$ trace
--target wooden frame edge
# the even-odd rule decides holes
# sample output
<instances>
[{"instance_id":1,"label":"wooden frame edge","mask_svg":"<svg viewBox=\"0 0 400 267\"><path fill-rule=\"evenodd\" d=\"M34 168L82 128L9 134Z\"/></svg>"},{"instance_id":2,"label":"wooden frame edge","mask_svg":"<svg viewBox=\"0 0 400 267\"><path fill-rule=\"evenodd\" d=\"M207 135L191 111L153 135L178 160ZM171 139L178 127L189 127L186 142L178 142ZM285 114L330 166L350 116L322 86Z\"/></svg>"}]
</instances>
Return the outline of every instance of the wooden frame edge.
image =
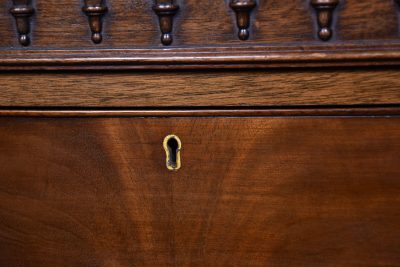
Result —
<instances>
[{"instance_id":1,"label":"wooden frame edge","mask_svg":"<svg viewBox=\"0 0 400 267\"><path fill-rule=\"evenodd\" d=\"M197 110L185 109L176 110L172 109L158 110L104 110L100 109L96 110L71 110L65 109L53 110L37 109L33 110L27 109L6 109L0 110L0 117L57 117L61 118L74 117L246 117L283 116L283 117L290 116L396 116L400 115L400 107L374 107L372 108L313 108L257 109L201 109Z\"/></svg>"},{"instance_id":2,"label":"wooden frame edge","mask_svg":"<svg viewBox=\"0 0 400 267\"><path fill-rule=\"evenodd\" d=\"M341 45L329 47L314 46L296 47L267 47L263 46L255 47L241 47L234 49L222 47L214 47L193 49L176 48L163 51L149 49L83 50L79 51L71 50L35 50L31 51L7 50L0 50L0 70L23 70L46 69L50 70L77 69L161 69L166 68L170 69L191 68L259 68L282 67L348 66L383 65L400 65L400 44L379 46Z\"/></svg>"}]
</instances>

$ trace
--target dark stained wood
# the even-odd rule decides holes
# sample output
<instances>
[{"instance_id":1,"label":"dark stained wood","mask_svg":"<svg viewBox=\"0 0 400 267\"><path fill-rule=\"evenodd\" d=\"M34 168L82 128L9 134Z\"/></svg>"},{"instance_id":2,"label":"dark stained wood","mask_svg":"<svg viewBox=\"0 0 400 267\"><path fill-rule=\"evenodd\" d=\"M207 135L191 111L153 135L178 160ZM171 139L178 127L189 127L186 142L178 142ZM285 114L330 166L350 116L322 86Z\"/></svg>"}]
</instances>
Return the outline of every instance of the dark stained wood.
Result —
<instances>
[{"instance_id":1,"label":"dark stained wood","mask_svg":"<svg viewBox=\"0 0 400 267\"><path fill-rule=\"evenodd\" d=\"M236 14L237 26L239 30L238 31L238 38L243 41L248 39L249 37L250 18L251 11L257 6L257 2L254 0L231 0L230 3L230 7L234 10Z\"/></svg>"},{"instance_id":2,"label":"dark stained wood","mask_svg":"<svg viewBox=\"0 0 400 267\"><path fill-rule=\"evenodd\" d=\"M177 1L171 7L179 6L180 10L172 19L172 15L161 16L161 30L158 16L154 14L153 8L155 1L141 0L132 1L120 0L107 1L109 11L104 18L104 29L101 28L100 16L92 16L89 28L86 14L80 10L84 1L59 0L56 4L50 4L46 1L35 1L36 16L31 17L32 31L32 44L28 47L21 47L16 37L15 21L9 13L13 1L3 1L0 7L0 65L2 69L24 68L39 69L44 67L64 69L68 68L83 69L107 69L117 66L121 68L150 68L155 66L162 67L211 67L242 68L317 65L330 66L333 62L337 65L394 64L399 65L400 60L399 29L399 9L395 1L370 0L366 1L350 0L340 2L333 12L318 12L308 1L273 0L248 2L257 4L249 16L244 11L237 17L228 0L200 2L196 0ZM328 44L322 43L318 37L318 21L325 34L323 38L330 38L330 26L334 27L334 34ZM245 39L250 32L250 40L243 42L237 38L237 21ZM174 43L167 49L163 46L173 40L170 34L174 34ZM314 2L322 7L327 0ZM94 43L103 42L96 45L87 37L93 34ZM164 43L160 42L160 31L165 38ZM99 7L98 1L89 0ZM159 3L171 2L163 0Z\"/></svg>"},{"instance_id":3,"label":"dark stained wood","mask_svg":"<svg viewBox=\"0 0 400 267\"><path fill-rule=\"evenodd\" d=\"M186 0L60 0L56 1L6 0L0 4L0 267L50 267L201 266L329 266L400 266L400 13L399 0L232 0L210 1Z\"/></svg>"},{"instance_id":4,"label":"dark stained wood","mask_svg":"<svg viewBox=\"0 0 400 267\"><path fill-rule=\"evenodd\" d=\"M332 28L333 12L336 7L339 3L339 0L311 0L311 2L312 6L316 9L317 13L316 18L317 16L318 30L318 35L320 39L324 41L328 41L332 36L333 32Z\"/></svg>"},{"instance_id":5,"label":"dark stained wood","mask_svg":"<svg viewBox=\"0 0 400 267\"><path fill-rule=\"evenodd\" d=\"M159 18L159 22L161 33L161 43L164 45L170 45L173 41L172 33L173 31L173 21L174 17L178 11L179 9L179 5L175 5L173 0L166 1L160 0L154 0L156 1L156 3L153 7L154 12L156 13Z\"/></svg>"},{"instance_id":6,"label":"dark stained wood","mask_svg":"<svg viewBox=\"0 0 400 267\"><path fill-rule=\"evenodd\" d=\"M362 39L371 41L374 40L383 40L380 38L398 40L399 36L399 23L398 25L399 13L395 1L387 1L373 0L363 1L351 0L349 1L341 1L341 3L338 7L336 28L337 38L344 41L350 41L350 42Z\"/></svg>"},{"instance_id":7,"label":"dark stained wood","mask_svg":"<svg viewBox=\"0 0 400 267\"><path fill-rule=\"evenodd\" d=\"M39 117L43 118L47 117L51 118L92 117L160 117L224 117L228 116L241 117L255 117L278 116L282 117L295 116L299 116L318 117L323 116L327 117L352 116L396 116L400 115L400 107L372 107L364 108L360 107L346 108L337 107L333 108L322 107L324 108L282 108L276 109L241 109L237 108L225 109L192 109L188 108L184 109L137 109L123 110L103 109L89 110L57 109L40 109L36 108L26 109L0 109L0 117Z\"/></svg>"},{"instance_id":8,"label":"dark stained wood","mask_svg":"<svg viewBox=\"0 0 400 267\"><path fill-rule=\"evenodd\" d=\"M0 118L0 265L9 267L20 266L296 266L398 266L400 259L400 157L400 119L383 117L311 118L306 117L278 118L198 118ZM168 171L165 165L165 154L162 144L164 137L172 132L182 140L182 168L176 172Z\"/></svg>"},{"instance_id":9,"label":"dark stained wood","mask_svg":"<svg viewBox=\"0 0 400 267\"><path fill-rule=\"evenodd\" d=\"M30 37L29 35L31 30L30 23L30 17L34 14L35 10L32 6L30 0L13 0L13 6L10 10L10 14L11 13L15 19L15 20L19 43L24 46L28 46L30 43Z\"/></svg>"},{"instance_id":10,"label":"dark stained wood","mask_svg":"<svg viewBox=\"0 0 400 267\"><path fill-rule=\"evenodd\" d=\"M108 10L107 6L102 2L104 2L103 0L95 1L86 0L84 6L81 10L88 16L89 24L90 28L92 32L92 41L96 44L100 43L102 40L102 18L103 16Z\"/></svg>"},{"instance_id":11,"label":"dark stained wood","mask_svg":"<svg viewBox=\"0 0 400 267\"><path fill-rule=\"evenodd\" d=\"M170 71L150 72L78 72L57 73L49 72L6 72L0 73L0 106L29 107L33 106L40 107L46 106L89 107L199 107L240 106L244 107L255 106L265 106L344 105L359 105L400 104L400 77L398 68L388 69L366 69L333 69L326 71L316 69L302 70L270 71L265 70L249 71L188 71L174 72Z\"/></svg>"},{"instance_id":12,"label":"dark stained wood","mask_svg":"<svg viewBox=\"0 0 400 267\"><path fill-rule=\"evenodd\" d=\"M336 44L322 46L318 44L312 46L299 48L287 46L276 47L272 46L242 47L234 49L231 47L199 48L194 49L186 48L166 49L162 50L156 49L112 49L98 51L94 49L90 50L76 50L72 51L62 50L28 50L13 52L5 50L0 52L0 70L72 70L83 69L100 70L149 69L219 69L223 68L230 69L266 68L317 67L372 66L393 65L398 66L400 58L400 46L370 41L368 47L361 47L357 45L342 45L340 50Z\"/></svg>"}]
</instances>

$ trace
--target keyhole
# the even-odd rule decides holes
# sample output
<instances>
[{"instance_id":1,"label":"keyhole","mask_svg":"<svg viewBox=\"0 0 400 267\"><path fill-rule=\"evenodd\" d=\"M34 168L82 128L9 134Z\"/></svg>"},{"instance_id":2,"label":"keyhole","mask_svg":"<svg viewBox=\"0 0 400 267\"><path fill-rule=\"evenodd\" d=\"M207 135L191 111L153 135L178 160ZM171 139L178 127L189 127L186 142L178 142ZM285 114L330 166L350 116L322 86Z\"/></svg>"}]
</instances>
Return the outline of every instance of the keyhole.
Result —
<instances>
[{"instance_id":1,"label":"keyhole","mask_svg":"<svg viewBox=\"0 0 400 267\"><path fill-rule=\"evenodd\" d=\"M181 142L179 138L175 135L169 135L165 138L163 143L166 154L166 165L169 170L173 170L175 171L179 169L180 169L181 165L180 154L181 146Z\"/></svg>"},{"instance_id":2,"label":"keyhole","mask_svg":"<svg viewBox=\"0 0 400 267\"><path fill-rule=\"evenodd\" d=\"M169 164L174 168L176 168L177 162L176 164L177 156L178 143L177 140L174 138L170 138L167 143L168 149L169 149L170 157L170 162Z\"/></svg>"}]
</instances>

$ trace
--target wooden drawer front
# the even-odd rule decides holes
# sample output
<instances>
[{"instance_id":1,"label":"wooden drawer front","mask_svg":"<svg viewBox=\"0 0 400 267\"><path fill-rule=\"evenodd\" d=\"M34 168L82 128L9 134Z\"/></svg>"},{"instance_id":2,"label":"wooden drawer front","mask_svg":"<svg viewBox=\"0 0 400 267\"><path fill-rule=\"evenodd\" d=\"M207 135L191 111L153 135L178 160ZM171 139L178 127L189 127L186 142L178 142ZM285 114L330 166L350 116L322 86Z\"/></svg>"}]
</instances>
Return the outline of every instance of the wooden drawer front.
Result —
<instances>
[{"instance_id":1,"label":"wooden drawer front","mask_svg":"<svg viewBox=\"0 0 400 267\"><path fill-rule=\"evenodd\" d=\"M0 266L13 266L397 266L400 262L400 119L396 117L331 117L187 118L26 118L0 118ZM182 168L174 172L167 170L162 142L165 136L172 133L178 135L182 142Z\"/></svg>"},{"instance_id":2,"label":"wooden drawer front","mask_svg":"<svg viewBox=\"0 0 400 267\"><path fill-rule=\"evenodd\" d=\"M121 108L142 107L245 107L319 106L326 105L335 106L400 104L400 81L399 68L382 69L343 69L317 70L313 69L276 71L260 70L256 71L228 70L215 72L207 70L201 71L165 71L143 72L33 72L6 72L0 73L0 106L7 107L113 107Z\"/></svg>"}]
</instances>

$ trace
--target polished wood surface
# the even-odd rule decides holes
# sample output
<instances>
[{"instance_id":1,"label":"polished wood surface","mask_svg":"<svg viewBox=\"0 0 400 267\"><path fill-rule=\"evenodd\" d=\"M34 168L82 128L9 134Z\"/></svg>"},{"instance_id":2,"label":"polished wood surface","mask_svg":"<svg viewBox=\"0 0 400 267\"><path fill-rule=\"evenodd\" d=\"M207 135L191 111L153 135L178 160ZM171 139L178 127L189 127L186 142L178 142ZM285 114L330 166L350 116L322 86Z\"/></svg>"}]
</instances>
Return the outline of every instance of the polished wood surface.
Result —
<instances>
[{"instance_id":1,"label":"polished wood surface","mask_svg":"<svg viewBox=\"0 0 400 267\"><path fill-rule=\"evenodd\" d=\"M282 44L309 45L321 43L318 37L318 27L315 10L310 1L296 0L298 1L284 0L256 1L257 5L252 11L250 27L252 33L247 41L243 42L237 38L238 31L235 11L230 8L230 0L200 2L196 0L190 0L182 1L178 0L174 2L181 7L176 15L174 47L218 46L225 45L236 47L240 46L273 44L278 46ZM55 5L46 1L34 1L33 6L36 10L33 20L32 43L31 48L67 49L126 48L144 48L149 47L162 48L158 18L153 8L156 1L138 0L131 2L123 0L114 0L104 2L109 11L104 18L104 41L100 46L94 45L90 39L91 32L87 24L87 18L82 9L83 1L59 0ZM397 43L398 37L398 4L394 1L370 0L366 1L350 0L345 1L341 0L334 13L335 20L333 24L336 30L331 42L337 44L345 42L352 43L362 40L376 40ZM14 19L9 11L14 1L4 1L0 7L0 32L3 37L0 41L0 47L4 49L13 46L22 49L15 37ZM91 4L98 4L98 0L90 0ZM241 0L235 2L250 2ZM164 0L159 2L172 2Z\"/></svg>"},{"instance_id":2,"label":"polished wood surface","mask_svg":"<svg viewBox=\"0 0 400 267\"><path fill-rule=\"evenodd\" d=\"M18 33L18 40L20 44L24 46L28 46L30 43L30 17L35 13L35 9L33 8L30 0L13 0L13 5L11 9L10 8L10 13L12 14L15 19L16 28Z\"/></svg>"},{"instance_id":3,"label":"polished wood surface","mask_svg":"<svg viewBox=\"0 0 400 267\"><path fill-rule=\"evenodd\" d=\"M179 67L184 66L199 67L203 66L214 67L217 60L219 66L230 68L239 65L244 67L308 65L317 62L321 65L372 64L400 64L399 25L399 5L393 0L344 1L268 0L201 1L193 0L161 1L138 0L134 1L114 0L105 2L92 0L84 7L84 1L58 0L56 4L45 1L19 1L19 9L22 2L29 2L26 7L35 12L23 17L25 27L16 27L14 18L10 11L13 6L13 1L3 1L0 7L0 65L3 69L16 68L27 68L34 69L43 67L63 69L72 66L76 68L99 68L108 69L112 65L121 68ZM170 3L172 9L164 11L157 9L158 1L162 5ZM92 16L87 12L91 5ZM88 14L91 21L88 27ZM29 33L25 30L30 25Z\"/></svg>"},{"instance_id":4,"label":"polished wood surface","mask_svg":"<svg viewBox=\"0 0 400 267\"><path fill-rule=\"evenodd\" d=\"M328 266L400 266L400 25L400 0L232 0L210 1L186 0L82 0L78 1L8 0L0 4L0 267L48 267L209 266Z\"/></svg>"},{"instance_id":5,"label":"polished wood surface","mask_svg":"<svg viewBox=\"0 0 400 267\"><path fill-rule=\"evenodd\" d=\"M114 109L86 109L81 110L73 109L62 109L58 108L42 109L37 108L23 109L19 108L15 109L0 109L0 117L28 117L33 118L37 117L42 118L81 118L85 117L90 118L136 117L210 117L225 117L229 116L238 117L268 117L275 116L284 117L299 116L318 117L322 116L327 117L360 116L396 116L400 115L400 106L384 107L375 107L366 107L346 108L342 107L326 108L262 108L258 109L236 108L226 109L228 108L212 109L208 109L204 108L194 109L187 108L183 109L132 109L128 110Z\"/></svg>"},{"instance_id":6,"label":"polished wood surface","mask_svg":"<svg viewBox=\"0 0 400 267\"><path fill-rule=\"evenodd\" d=\"M368 117L324 117L204 118L200 117L182 118L0 118L0 266L21 266L398 266L400 259L400 163L400 117ZM182 141L182 166L178 172L167 171L162 141L169 134L176 134Z\"/></svg>"},{"instance_id":7,"label":"polished wood surface","mask_svg":"<svg viewBox=\"0 0 400 267\"><path fill-rule=\"evenodd\" d=\"M0 72L0 106L29 107L126 107L200 107L209 106L214 107L223 106L250 107L261 106L280 107L284 106L335 105L367 105L400 104L400 77L398 68L387 68L383 69L365 68L358 69L343 68L324 70L315 69L297 70L209 71L166 71L152 72L148 71L104 72Z\"/></svg>"},{"instance_id":8,"label":"polished wood surface","mask_svg":"<svg viewBox=\"0 0 400 267\"><path fill-rule=\"evenodd\" d=\"M102 26L103 22L102 20L103 16L107 13L108 10L107 5L105 5L103 0L94 1L86 0L82 10L88 17L89 24L92 34L91 38L94 44L95 43L96 44L101 43L102 39Z\"/></svg>"}]
</instances>

